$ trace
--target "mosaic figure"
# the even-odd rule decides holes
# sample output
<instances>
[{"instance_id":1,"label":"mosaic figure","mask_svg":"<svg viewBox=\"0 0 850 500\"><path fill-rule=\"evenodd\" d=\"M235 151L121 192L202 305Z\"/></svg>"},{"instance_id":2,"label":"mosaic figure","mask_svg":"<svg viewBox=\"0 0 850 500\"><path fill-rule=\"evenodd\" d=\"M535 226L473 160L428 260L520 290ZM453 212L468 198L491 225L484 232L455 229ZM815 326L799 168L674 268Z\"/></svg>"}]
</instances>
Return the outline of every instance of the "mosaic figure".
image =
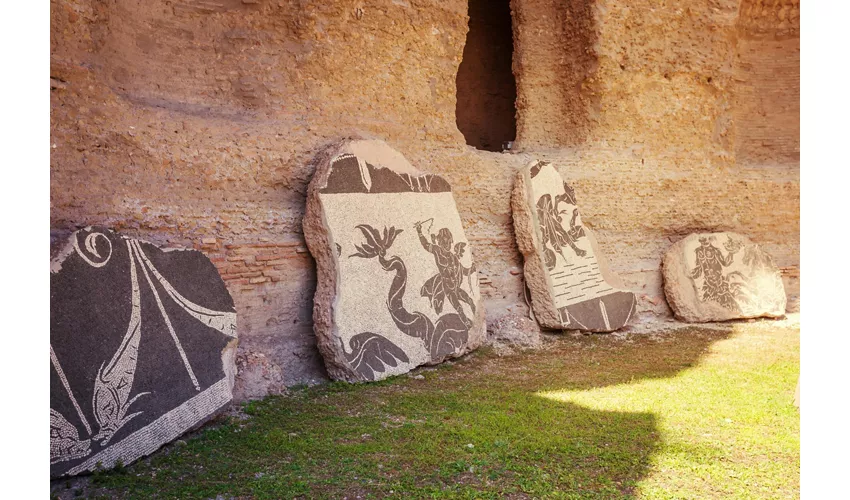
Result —
<instances>
[{"instance_id":1,"label":"mosaic figure","mask_svg":"<svg viewBox=\"0 0 850 500\"><path fill-rule=\"evenodd\" d=\"M740 295L741 287L745 285L740 282L730 281L730 277L723 274L724 268L730 266L733 262L735 253L741 246L732 243L731 237L727 242L728 253L724 256L719 248L712 245L709 237L701 237L699 240L700 244L695 250L696 266L690 271L690 278L695 279L703 277L702 292L702 301L715 301L727 309L736 311L740 309L735 297ZM733 272L731 277L738 277L743 276L738 272Z\"/></svg>"},{"instance_id":2,"label":"mosaic figure","mask_svg":"<svg viewBox=\"0 0 850 500\"><path fill-rule=\"evenodd\" d=\"M787 301L780 272L768 254L745 236L734 233L697 233L689 235L673 244L665 253L662 262L662 272L665 296L675 316L681 320L689 322L721 321L740 318L771 317L780 317L784 315Z\"/></svg>"},{"instance_id":3,"label":"mosaic figure","mask_svg":"<svg viewBox=\"0 0 850 500\"><path fill-rule=\"evenodd\" d=\"M462 287L465 277L469 278L475 270L474 263L466 268L461 262L465 249L466 244L462 242L457 243L452 252L453 237L450 230L446 228L440 229L437 235L431 235L431 243L426 239L422 232L422 226L424 222L417 222L414 226L417 232L422 247L434 256L434 260L439 272L427 281L422 287L420 292L423 297L428 297L437 315L442 312L444 300L447 299L461 317L465 324L471 325L471 321L466 315L460 302L467 303L474 315L475 305L471 297Z\"/></svg>"},{"instance_id":4,"label":"mosaic figure","mask_svg":"<svg viewBox=\"0 0 850 500\"><path fill-rule=\"evenodd\" d=\"M533 161L517 173L511 200L515 232L518 245L524 257L525 276L535 317L540 325L549 328L609 332L623 327L633 315L636 305L635 295L625 290L615 277L605 269L604 262L596 252L590 231L585 229L573 188L566 183L551 163L540 161Z\"/></svg>"}]
</instances>

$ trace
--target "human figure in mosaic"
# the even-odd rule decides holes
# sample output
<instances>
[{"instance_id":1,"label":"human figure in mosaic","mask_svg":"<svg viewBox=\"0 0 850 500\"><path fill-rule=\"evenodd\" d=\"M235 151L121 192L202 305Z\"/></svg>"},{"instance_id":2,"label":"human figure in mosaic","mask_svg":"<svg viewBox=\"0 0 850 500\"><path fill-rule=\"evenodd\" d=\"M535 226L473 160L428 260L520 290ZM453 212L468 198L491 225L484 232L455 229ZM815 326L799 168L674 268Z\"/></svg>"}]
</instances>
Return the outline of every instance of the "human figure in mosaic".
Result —
<instances>
[{"instance_id":1,"label":"human figure in mosaic","mask_svg":"<svg viewBox=\"0 0 850 500\"><path fill-rule=\"evenodd\" d=\"M566 260L562 248L568 246L574 251L577 256L582 257L586 256L586 251L577 246L576 242L585 235L583 227L576 222L579 215L578 207L573 209L569 225L571 229L567 230L563 227L563 214L568 212L559 208L562 203L569 206L576 204L574 190L564 182L564 193L555 196L554 203L551 194L544 194L538 201L536 207L541 230L546 263L549 270L555 269L557 257L555 252Z\"/></svg>"},{"instance_id":2,"label":"human figure in mosaic","mask_svg":"<svg viewBox=\"0 0 850 500\"><path fill-rule=\"evenodd\" d=\"M768 253L744 235L729 232L719 233L693 233L676 242L666 251L662 260L662 272L665 296L674 314L678 319L689 322L723 321L733 319L763 317L783 317L787 303L781 273Z\"/></svg>"},{"instance_id":3,"label":"human figure in mosaic","mask_svg":"<svg viewBox=\"0 0 850 500\"><path fill-rule=\"evenodd\" d=\"M703 294L702 301L712 300L731 310L739 310L738 305L735 299L735 293L738 283L731 283L728 277L723 275L723 268L729 266L733 263L735 251L739 249L734 246L727 245L728 254L724 256L720 250L712 244L708 237L700 237L700 246L695 249L696 266L690 272L691 279L704 278L702 289Z\"/></svg>"},{"instance_id":4,"label":"human figure in mosaic","mask_svg":"<svg viewBox=\"0 0 850 500\"><path fill-rule=\"evenodd\" d=\"M431 235L431 243L426 239L422 231L422 222L417 222L415 226L422 247L434 256L435 263L439 272L423 284L420 291L422 296L429 298L432 306L437 314L441 314L444 301L446 297L460 316L465 325L471 325L471 321L466 315L460 302L468 303L474 315L475 309L474 300L462 289L463 277L469 277L476 270L473 262L470 267L464 267L461 262L465 249L466 244L462 242L456 244L452 253L453 236L448 228L441 228L436 236Z\"/></svg>"},{"instance_id":5,"label":"human figure in mosaic","mask_svg":"<svg viewBox=\"0 0 850 500\"><path fill-rule=\"evenodd\" d=\"M554 165L548 162L534 160L518 171L511 200L515 236L524 261L525 281L531 296L531 303L535 318L541 326L554 329L575 329L598 332L609 332L624 327L636 310L636 295L624 288L624 284L607 268L605 260L598 250L595 238L591 230L584 225L574 189L566 183Z\"/></svg>"}]
</instances>

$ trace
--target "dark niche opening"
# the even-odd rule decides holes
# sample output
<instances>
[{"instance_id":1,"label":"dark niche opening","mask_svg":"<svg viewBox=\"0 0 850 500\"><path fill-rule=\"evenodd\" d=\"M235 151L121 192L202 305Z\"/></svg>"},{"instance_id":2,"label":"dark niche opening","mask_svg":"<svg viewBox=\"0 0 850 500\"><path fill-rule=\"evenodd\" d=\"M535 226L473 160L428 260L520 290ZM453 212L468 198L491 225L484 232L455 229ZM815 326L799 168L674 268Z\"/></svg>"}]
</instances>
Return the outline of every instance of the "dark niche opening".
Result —
<instances>
[{"instance_id":1,"label":"dark niche opening","mask_svg":"<svg viewBox=\"0 0 850 500\"><path fill-rule=\"evenodd\" d=\"M456 79L457 96L456 115L457 126L466 139L466 143L479 149L491 151L502 151L504 142L515 141L516 131L515 105L516 97L516 85L512 69L513 42L510 0L468 0L469 28L461 62Z\"/></svg>"}]
</instances>

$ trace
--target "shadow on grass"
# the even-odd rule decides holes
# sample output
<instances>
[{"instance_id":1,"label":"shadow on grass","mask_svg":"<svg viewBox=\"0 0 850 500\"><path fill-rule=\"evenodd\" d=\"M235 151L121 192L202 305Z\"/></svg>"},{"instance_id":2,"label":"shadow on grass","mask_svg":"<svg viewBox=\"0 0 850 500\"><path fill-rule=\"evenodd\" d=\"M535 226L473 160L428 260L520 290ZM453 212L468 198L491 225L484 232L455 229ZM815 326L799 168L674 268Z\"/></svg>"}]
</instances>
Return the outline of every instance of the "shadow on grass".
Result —
<instances>
[{"instance_id":1,"label":"shadow on grass","mask_svg":"<svg viewBox=\"0 0 850 500\"><path fill-rule=\"evenodd\" d=\"M559 339L548 351L499 358L483 353L451 365L422 370L425 380L400 377L368 385L333 384L295 391L289 396L268 398L244 406L250 420L229 419L196 435L185 446L175 447L123 470L96 475L91 483L109 494L135 498L215 498L218 494L258 498L321 498L392 497L397 498L628 497L648 471L650 457L659 445L658 423L652 413L600 411L536 396L539 391L587 389L651 378L667 378L695 364L713 342L727 338L732 330L679 330L668 338L595 336Z\"/></svg>"}]
</instances>

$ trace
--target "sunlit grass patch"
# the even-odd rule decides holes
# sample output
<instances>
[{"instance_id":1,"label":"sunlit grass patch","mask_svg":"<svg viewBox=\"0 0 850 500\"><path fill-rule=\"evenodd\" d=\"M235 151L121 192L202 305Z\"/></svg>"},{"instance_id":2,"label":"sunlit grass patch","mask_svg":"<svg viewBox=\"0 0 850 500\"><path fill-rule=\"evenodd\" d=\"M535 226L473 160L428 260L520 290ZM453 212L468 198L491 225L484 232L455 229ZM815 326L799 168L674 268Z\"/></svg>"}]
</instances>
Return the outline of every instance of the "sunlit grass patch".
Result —
<instances>
[{"instance_id":1,"label":"sunlit grass patch","mask_svg":"<svg viewBox=\"0 0 850 500\"><path fill-rule=\"evenodd\" d=\"M652 457L649 475L638 484L638 494L653 498L697 498L709 496L782 498L799 496L799 413L790 403L799 373L799 340L795 333L762 331L739 334L713 344L707 355L694 366L667 378L648 379L583 390L553 390L537 392L539 397L607 412L650 412L656 414L661 442Z\"/></svg>"}]
</instances>

